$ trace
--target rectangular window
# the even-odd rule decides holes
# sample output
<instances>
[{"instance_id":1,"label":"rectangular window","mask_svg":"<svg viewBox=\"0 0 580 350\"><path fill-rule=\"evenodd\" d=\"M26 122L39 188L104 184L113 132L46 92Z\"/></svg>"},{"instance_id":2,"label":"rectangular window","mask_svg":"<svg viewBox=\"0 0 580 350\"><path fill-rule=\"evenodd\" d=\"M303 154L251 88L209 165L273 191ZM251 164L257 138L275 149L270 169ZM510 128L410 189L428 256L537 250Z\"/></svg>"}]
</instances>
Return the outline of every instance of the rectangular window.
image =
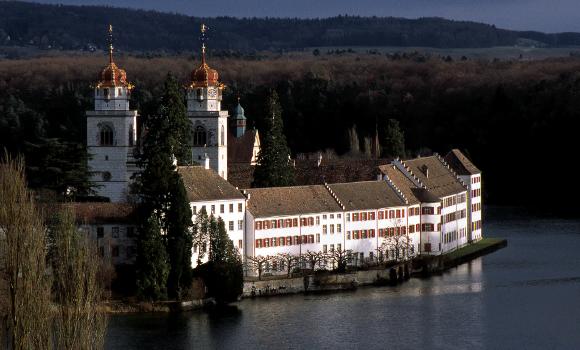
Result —
<instances>
[{"instance_id":1,"label":"rectangular window","mask_svg":"<svg viewBox=\"0 0 580 350\"><path fill-rule=\"evenodd\" d=\"M325 253L326 255L327 251L327 245L323 245L323 253Z\"/></svg>"},{"instance_id":2,"label":"rectangular window","mask_svg":"<svg viewBox=\"0 0 580 350\"><path fill-rule=\"evenodd\" d=\"M351 213L347 213L346 216L346 221L349 222L350 222L351 215L349 214Z\"/></svg>"},{"instance_id":3,"label":"rectangular window","mask_svg":"<svg viewBox=\"0 0 580 350\"><path fill-rule=\"evenodd\" d=\"M197 207L196 206L192 206L192 212L195 216L197 213Z\"/></svg>"},{"instance_id":4,"label":"rectangular window","mask_svg":"<svg viewBox=\"0 0 580 350\"><path fill-rule=\"evenodd\" d=\"M333 252L334 250L334 244L330 244L330 252Z\"/></svg>"},{"instance_id":5,"label":"rectangular window","mask_svg":"<svg viewBox=\"0 0 580 350\"><path fill-rule=\"evenodd\" d=\"M434 208L432 207L423 207L422 210L422 214L425 215L433 215L434 213Z\"/></svg>"},{"instance_id":6,"label":"rectangular window","mask_svg":"<svg viewBox=\"0 0 580 350\"><path fill-rule=\"evenodd\" d=\"M229 231L233 231L234 229L234 221L229 221L228 225Z\"/></svg>"},{"instance_id":7,"label":"rectangular window","mask_svg":"<svg viewBox=\"0 0 580 350\"><path fill-rule=\"evenodd\" d=\"M104 236L104 227L97 227L97 238L103 238Z\"/></svg>"},{"instance_id":8,"label":"rectangular window","mask_svg":"<svg viewBox=\"0 0 580 350\"><path fill-rule=\"evenodd\" d=\"M308 220L308 225L310 226L314 226L314 219L313 217L309 217Z\"/></svg>"},{"instance_id":9,"label":"rectangular window","mask_svg":"<svg viewBox=\"0 0 580 350\"><path fill-rule=\"evenodd\" d=\"M323 225L323 229L322 233L325 234L327 234L327 225Z\"/></svg>"},{"instance_id":10,"label":"rectangular window","mask_svg":"<svg viewBox=\"0 0 580 350\"><path fill-rule=\"evenodd\" d=\"M243 205L242 203L238 203L238 212L243 212Z\"/></svg>"},{"instance_id":11,"label":"rectangular window","mask_svg":"<svg viewBox=\"0 0 580 350\"><path fill-rule=\"evenodd\" d=\"M341 224L337 224L337 232L340 233L341 233Z\"/></svg>"},{"instance_id":12,"label":"rectangular window","mask_svg":"<svg viewBox=\"0 0 580 350\"><path fill-rule=\"evenodd\" d=\"M134 227L127 227L126 230L126 235L129 239L130 238L134 237Z\"/></svg>"},{"instance_id":13,"label":"rectangular window","mask_svg":"<svg viewBox=\"0 0 580 350\"><path fill-rule=\"evenodd\" d=\"M229 203L229 213L233 213L234 211L234 206L232 202L230 205Z\"/></svg>"},{"instance_id":14,"label":"rectangular window","mask_svg":"<svg viewBox=\"0 0 580 350\"><path fill-rule=\"evenodd\" d=\"M316 234L316 243L320 243L320 234Z\"/></svg>"},{"instance_id":15,"label":"rectangular window","mask_svg":"<svg viewBox=\"0 0 580 350\"><path fill-rule=\"evenodd\" d=\"M211 205L211 214L215 214L215 205Z\"/></svg>"},{"instance_id":16,"label":"rectangular window","mask_svg":"<svg viewBox=\"0 0 580 350\"><path fill-rule=\"evenodd\" d=\"M337 218L340 219L341 218L341 214L337 214Z\"/></svg>"},{"instance_id":17,"label":"rectangular window","mask_svg":"<svg viewBox=\"0 0 580 350\"><path fill-rule=\"evenodd\" d=\"M334 219L334 214L331 214L329 215L330 219Z\"/></svg>"},{"instance_id":18,"label":"rectangular window","mask_svg":"<svg viewBox=\"0 0 580 350\"><path fill-rule=\"evenodd\" d=\"M348 230L346 236L347 234L347 240L350 240L351 238L351 232L349 231Z\"/></svg>"},{"instance_id":19,"label":"rectangular window","mask_svg":"<svg viewBox=\"0 0 580 350\"><path fill-rule=\"evenodd\" d=\"M119 238L119 227L112 227L112 238Z\"/></svg>"},{"instance_id":20,"label":"rectangular window","mask_svg":"<svg viewBox=\"0 0 580 350\"><path fill-rule=\"evenodd\" d=\"M334 234L334 224L331 224L330 227L330 234Z\"/></svg>"},{"instance_id":21,"label":"rectangular window","mask_svg":"<svg viewBox=\"0 0 580 350\"><path fill-rule=\"evenodd\" d=\"M243 248L243 240L238 240L238 248L241 249Z\"/></svg>"},{"instance_id":22,"label":"rectangular window","mask_svg":"<svg viewBox=\"0 0 580 350\"><path fill-rule=\"evenodd\" d=\"M113 257L119 257L119 246L114 245L112 246L111 255Z\"/></svg>"},{"instance_id":23,"label":"rectangular window","mask_svg":"<svg viewBox=\"0 0 580 350\"><path fill-rule=\"evenodd\" d=\"M325 213L323 216L323 220L327 220L327 216Z\"/></svg>"},{"instance_id":24,"label":"rectangular window","mask_svg":"<svg viewBox=\"0 0 580 350\"><path fill-rule=\"evenodd\" d=\"M316 225L320 225L320 216L316 216Z\"/></svg>"},{"instance_id":25,"label":"rectangular window","mask_svg":"<svg viewBox=\"0 0 580 350\"><path fill-rule=\"evenodd\" d=\"M341 249L341 244L337 244L337 251L339 251L340 253Z\"/></svg>"},{"instance_id":26,"label":"rectangular window","mask_svg":"<svg viewBox=\"0 0 580 350\"><path fill-rule=\"evenodd\" d=\"M238 220L238 230L242 230L243 228L243 220Z\"/></svg>"},{"instance_id":27,"label":"rectangular window","mask_svg":"<svg viewBox=\"0 0 580 350\"><path fill-rule=\"evenodd\" d=\"M292 225L293 227L297 227L298 225L298 220L299 219L296 218L292 219Z\"/></svg>"},{"instance_id":28,"label":"rectangular window","mask_svg":"<svg viewBox=\"0 0 580 350\"><path fill-rule=\"evenodd\" d=\"M220 204L220 213L224 213L225 207L225 205L224 204Z\"/></svg>"}]
</instances>

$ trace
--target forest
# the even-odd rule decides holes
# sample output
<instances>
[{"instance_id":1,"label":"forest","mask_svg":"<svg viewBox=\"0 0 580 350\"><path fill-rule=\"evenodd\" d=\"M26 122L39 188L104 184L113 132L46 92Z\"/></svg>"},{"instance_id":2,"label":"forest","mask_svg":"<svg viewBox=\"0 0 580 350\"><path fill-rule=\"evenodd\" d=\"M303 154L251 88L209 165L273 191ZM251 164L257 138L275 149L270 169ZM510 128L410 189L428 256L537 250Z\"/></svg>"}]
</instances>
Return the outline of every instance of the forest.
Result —
<instances>
[{"instance_id":1,"label":"forest","mask_svg":"<svg viewBox=\"0 0 580 350\"><path fill-rule=\"evenodd\" d=\"M541 61L503 61L449 60L445 58L419 55L381 56L353 54L339 57L285 56L257 61L227 58L210 58L209 64L219 71L221 80L226 84L223 107L232 110L239 95L251 127L260 129L264 119L263 106L270 89L275 89L280 97L284 130L293 155L330 150L343 157L365 157L365 138L372 138L377 130L381 141L388 132L388 121L393 119L399 122L405 138L406 158L432 152L446 153L452 148L463 149L483 172L486 201L493 204L521 205L555 211L573 211L580 189L564 179L573 177L575 138L580 125L580 60L576 58L552 59ZM26 156L29 183L36 189L47 189L62 194L71 187L85 194L90 184L85 180L88 169L84 168L85 111L92 108L92 85L107 60L103 54L89 56L56 57L0 61L0 146ZM123 55L116 60L136 87L132 95L132 106L145 116L154 109L161 95L166 74L171 71L184 86L189 74L199 63L186 57L170 57L146 59ZM358 137L353 145L353 131Z\"/></svg>"},{"instance_id":2,"label":"forest","mask_svg":"<svg viewBox=\"0 0 580 350\"><path fill-rule=\"evenodd\" d=\"M105 47L105 34L109 24L113 24L117 30L115 36L118 48L128 52L182 53L198 47L199 25L204 21L210 28L210 47L227 52L242 53L266 50L281 51L317 47L329 47L408 46L415 47L464 48L522 45L537 47L560 47L580 44L580 33L561 33L549 34L531 31L516 31L500 29L488 24L432 18L406 19L402 18L342 16L310 19L284 18L238 18L226 17L204 18L150 11L136 10L99 6L72 6L39 4L16 1L0 1L0 55L4 50L7 57L17 57L25 51L9 50L16 48L32 48L42 50L80 50L91 51Z\"/></svg>"}]
</instances>

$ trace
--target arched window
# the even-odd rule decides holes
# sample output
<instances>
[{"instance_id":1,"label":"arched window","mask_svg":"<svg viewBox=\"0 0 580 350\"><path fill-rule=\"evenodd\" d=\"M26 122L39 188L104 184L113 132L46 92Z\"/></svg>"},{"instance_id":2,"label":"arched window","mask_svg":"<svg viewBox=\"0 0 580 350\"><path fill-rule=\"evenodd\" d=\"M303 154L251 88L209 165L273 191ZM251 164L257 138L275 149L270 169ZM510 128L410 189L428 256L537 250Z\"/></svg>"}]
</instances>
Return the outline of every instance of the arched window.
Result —
<instances>
[{"instance_id":1,"label":"arched window","mask_svg":"<svg viewBox=\"0 0 580 350\"><path fill-rule=\"evenodd\" d=\"M220 142L223 147L225 144L225 136L224 127L222 124L221 129L220 137L221 141Z\"/></svg>"},{"instance_id":2,"label":"arched window","mask_svg":"<svg viewBox=\"0 0 580 350\"><path fill-rule=\"evenodd\" d=\"M105 125L101 127L100 132L100 145L103 146L112 146L113 144L113 130L111 126Z\"/></svg>"},{"instance_id":3,"label":"arched window","mask_svg":"<svg viewBox=\"0 0 580 350\"><path fill-rule=\"evenodd\" d=\"M204 127L200 125L198 125L195 129L193 135L193 145L196 146L205 146L207 142L206 139L206 131Z\"/></svg>"}]
</instances>

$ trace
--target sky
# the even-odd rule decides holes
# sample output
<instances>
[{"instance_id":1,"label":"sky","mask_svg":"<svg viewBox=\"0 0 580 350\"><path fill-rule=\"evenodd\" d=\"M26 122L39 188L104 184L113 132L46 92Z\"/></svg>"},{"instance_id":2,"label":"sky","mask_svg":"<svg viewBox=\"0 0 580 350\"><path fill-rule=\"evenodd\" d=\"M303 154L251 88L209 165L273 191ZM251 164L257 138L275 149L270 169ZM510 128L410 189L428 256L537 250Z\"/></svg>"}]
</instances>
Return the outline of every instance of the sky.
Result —
<instances>
[{"instance_id":1,"label":"sky","mask_svg":"<svg viewBox=\"0 0 580 350\"><path fill-rule=\"evenodd\" d=\"M564 32L571 31L580 32L580 0L212 0L55 0L37 0L33 2L79 5L104 5L156 10L166 12L172 12L204 17L224 16L247 17L301 17L306 18L335 16L341 14L368 16L388 16L412 18L423 17L440 17L458 20L468 20L493 24L501 28L520 30L534 30L546 32Z\"/></svg>"}]
</instances>

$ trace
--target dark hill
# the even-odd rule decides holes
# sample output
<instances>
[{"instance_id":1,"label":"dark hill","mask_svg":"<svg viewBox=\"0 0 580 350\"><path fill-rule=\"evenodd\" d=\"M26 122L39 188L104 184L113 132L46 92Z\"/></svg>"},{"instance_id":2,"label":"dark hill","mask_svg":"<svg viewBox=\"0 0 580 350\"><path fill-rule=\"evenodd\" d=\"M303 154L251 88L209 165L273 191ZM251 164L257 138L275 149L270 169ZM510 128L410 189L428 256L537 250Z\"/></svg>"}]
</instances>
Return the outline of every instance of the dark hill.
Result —
<instances>
[{"instance_id":1,"label":"dark hill","mask_svg":"<svg viewBox=\"0 0 580 350\"><path fill-rule=\"evenodd\" d=\"M210 38L211 49L232 50L246 52L256 50L283 50L319 46L419 46L443 48L466 48L521 45L559 46L580 45L580 33L547 34L538 32L522 32L500 29L488 24L431 18L414 19L342 16L321 19L269 18L234 18L230 17L200 18L168 13L97 6L75 6L49 5L10 1L0 1L0 46L29 47L44 49L70 50L102 48L105 43L105 34L108 24L112 23L116 29L116 46L127 51L165 51L169 53L177 53L198 47L198 27L203 20L212 30Z\"/></svg>"}]
</instances>

